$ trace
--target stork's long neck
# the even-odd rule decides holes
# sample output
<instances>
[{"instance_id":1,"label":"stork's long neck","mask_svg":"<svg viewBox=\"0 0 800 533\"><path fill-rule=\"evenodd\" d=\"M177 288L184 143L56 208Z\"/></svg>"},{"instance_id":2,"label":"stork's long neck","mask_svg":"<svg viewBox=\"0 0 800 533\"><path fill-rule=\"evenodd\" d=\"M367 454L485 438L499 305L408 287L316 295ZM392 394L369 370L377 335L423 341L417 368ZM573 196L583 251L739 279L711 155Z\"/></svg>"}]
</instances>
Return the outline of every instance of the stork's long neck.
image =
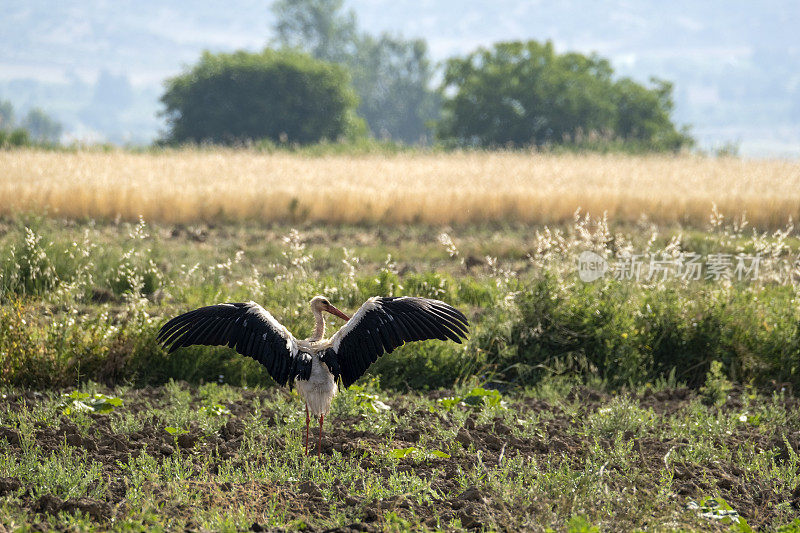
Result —
<instances>
[{"instance_id":1,"label":"stork's long neck","mask_svg":"<svg viewBox=\"0 0 800 533\"><path fill-rule=\"evenodd\" d=\"M313 336L309 339L312 343L320 340L324 337L325 329L325 321L322 312L318 309L314 308L313 310L315 322L315 328Z\"/></svg>"}]
</instances>

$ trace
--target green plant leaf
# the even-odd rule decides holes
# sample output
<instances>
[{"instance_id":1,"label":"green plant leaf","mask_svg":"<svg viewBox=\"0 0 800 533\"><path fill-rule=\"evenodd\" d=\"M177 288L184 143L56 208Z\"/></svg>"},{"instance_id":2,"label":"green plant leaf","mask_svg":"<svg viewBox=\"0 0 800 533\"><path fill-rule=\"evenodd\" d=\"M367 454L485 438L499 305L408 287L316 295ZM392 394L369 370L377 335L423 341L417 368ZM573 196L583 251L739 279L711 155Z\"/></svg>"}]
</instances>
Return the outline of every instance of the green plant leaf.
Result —
<instances>
[{"instance_id":1,"label":"green plant leaf","mask_svg":"<svg viewBox=\"0 0 800 533\"><path fill-rule=\"evenodd\" d=\"M200 412L213 416L217 416L230 415L231 413L229 409L225 406L217 403L211 405L207 405L200 408Z\"/></svg>"},{"instance_id":2,"label":"green plant leaf","mask_svg":"<svg viewBox=\"0 0 800 533\"><path fill-rule=\"evenodd\" d=\"M401 459L406 457L418 451L418 449L414 446L406 448L395 449L389 452L388 456L395 459Z\"/></svg>"},{"instance_id":3,"label":"green plant leaf","mask_svg":"<svg viewBox=\"0 0 800 533\"><path fill-rule=\"evenodd\" d=\"M74 391L68 394L64 394L60 404L63 414L68 415L79 412L92 412L100 414L107 414L114 411L116 407L123 407L123 399L116 397L110 397L100 393L90 394L77 391Z\"/></svg>"},{"instance_id":4,"label":"green plant leaf","mask_svg":"<svg viewBox=\"0 0 800 533\"><path fill-rule=\"evenodd\" d=\"M461 398L450 397L446 397L448 398L443 398L439 399L437 403L443 408L447 410L451 410L461 402Z\"/></svg>"},{"instance_id":5,"label":"green plant leaf","mask_svg":"<svg viewBox=\"0 0 800 533\"><path fill-rule=\"evenodd\" d=\"M452 456L440 450L432 450L428 452L429 454L435 457L444 458L449 458Z\"/></svg>"}]
</instances>

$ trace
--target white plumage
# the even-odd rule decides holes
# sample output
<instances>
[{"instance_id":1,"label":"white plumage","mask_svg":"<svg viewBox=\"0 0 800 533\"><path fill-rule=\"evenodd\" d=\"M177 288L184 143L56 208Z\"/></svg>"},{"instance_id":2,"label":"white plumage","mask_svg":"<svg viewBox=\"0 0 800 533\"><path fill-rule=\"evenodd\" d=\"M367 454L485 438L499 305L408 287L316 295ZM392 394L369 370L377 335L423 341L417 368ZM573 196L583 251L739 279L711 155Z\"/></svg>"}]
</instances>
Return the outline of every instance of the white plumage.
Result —
<instances>
[{"instance_id":1,"label":"white plumage","mask_svg":"<svg viewBox=\"0 0 800 533\"><path fill-rule=\"evenodd\" d=\"M331 403L334 397L338 392L338 388L333 375L328 369L320 360L320 354L317 352L312 355L312 364L310 376L308 380L303 380L299 378L295 378L295 384L298 391L305 401L310 415L316 417L327 414L330 410Z\"/></svg>"}]
</instances>

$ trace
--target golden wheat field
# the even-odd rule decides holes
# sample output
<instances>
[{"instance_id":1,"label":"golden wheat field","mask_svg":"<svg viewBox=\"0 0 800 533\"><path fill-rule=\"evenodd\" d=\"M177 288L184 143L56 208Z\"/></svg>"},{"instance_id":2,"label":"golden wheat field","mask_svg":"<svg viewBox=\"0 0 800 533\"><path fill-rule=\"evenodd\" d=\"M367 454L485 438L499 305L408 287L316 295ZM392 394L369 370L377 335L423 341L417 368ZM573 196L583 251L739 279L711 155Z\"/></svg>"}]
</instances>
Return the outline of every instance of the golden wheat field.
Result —
<instances>
[{"instance_id":1,"label":"golden wheat field","mask_svg":"<svg viewBox=\"0 0 800 533\"><path fill-rule=\"evenodd\" d=\"M311 157L286 153L267 154L246 150L180 150L149 153L82 151L74 152L0 151L0 216L34 212L69 218L131 219L141 216L150 221L174 223L220 220L292 221L454 224L493 221L551 223L571 219L576 209L620 221L638 220L644 215L653 222L704 224L713 204L728 215L745 213L750 223L764 227L779 226L800 215L800 161L709 158L694 156L563 155L501 152Z\"/></svg>"}]
</instances>

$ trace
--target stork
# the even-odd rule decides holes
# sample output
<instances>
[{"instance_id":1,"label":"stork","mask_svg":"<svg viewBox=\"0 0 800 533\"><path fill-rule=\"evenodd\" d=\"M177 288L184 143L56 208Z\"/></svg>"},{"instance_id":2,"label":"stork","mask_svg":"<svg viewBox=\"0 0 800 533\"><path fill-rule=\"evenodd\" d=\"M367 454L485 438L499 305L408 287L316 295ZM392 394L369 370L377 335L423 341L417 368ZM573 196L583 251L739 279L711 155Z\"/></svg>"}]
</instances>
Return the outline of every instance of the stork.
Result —
<instances>
[{"instance_id":1,"label":"stork","mask_svg":"<svg viewBox=\"0 0 800 533\"><path fill-rule=\"evenodd\" d=\"M227 346L261 363L280 386L296 386L306 405L306 425L305 452L308 456L310 416L319 419L318 457L321 452L324 419L338 390L338 382L347 389L384 353L388 353L407 342L432 339L460 341L468 334L469 322L463 313L442 301L417 297L372 297L363 304L351 318L331 304L325 296L315 296L310 302L315 321L314 334L307 339L298 340L266 310L256 302L216 304L193 310L169 320L159 331L157 341L171 353L180 348L192 345ZM346 321L345 325L330 338L325 338L325 311Z\"/></svg>"}]
</instances>

